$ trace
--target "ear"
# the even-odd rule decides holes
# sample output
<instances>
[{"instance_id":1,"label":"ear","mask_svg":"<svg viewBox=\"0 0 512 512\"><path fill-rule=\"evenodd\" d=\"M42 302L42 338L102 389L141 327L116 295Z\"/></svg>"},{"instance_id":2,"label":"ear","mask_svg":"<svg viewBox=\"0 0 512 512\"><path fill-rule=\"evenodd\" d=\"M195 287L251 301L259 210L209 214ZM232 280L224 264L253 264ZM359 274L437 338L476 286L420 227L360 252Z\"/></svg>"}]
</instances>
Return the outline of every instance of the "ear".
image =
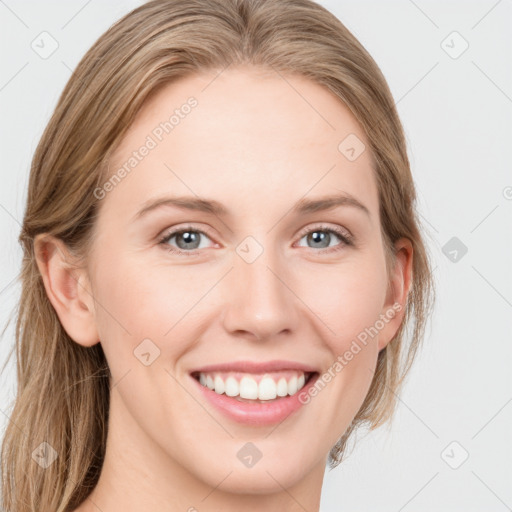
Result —
<instances>
[{"instance_id":1,"label":"ear","mask_svg":"<svg viewBox=\"0 0 512 512\"><path fill-rule=\"evenodd\" d=\"M94 299L90 290L90 284L86 270L79 267L73 263L73 258L66 245L60 240L48 234L40 234L35 237L34 246L37 264L42 277L47 295L56 312L63 327L70 337L79 344L88 347L98 343L99 339L95 321Z\"/></svg>"},{"instance_id":2,"label":"ear","mask_svg":"<svg viewBox=\"0 0 512 512\"><path fill-rule=\"evenodd\" d=\"M381 317L385 324L384 328L380 331L378 348L380 352L395 336L404 318L408 294L412 283L413 249L411 241L406 238L402 238L395 243L395 255L393 268L391 270L390 283Z\"/></svg>"}]
</instances>

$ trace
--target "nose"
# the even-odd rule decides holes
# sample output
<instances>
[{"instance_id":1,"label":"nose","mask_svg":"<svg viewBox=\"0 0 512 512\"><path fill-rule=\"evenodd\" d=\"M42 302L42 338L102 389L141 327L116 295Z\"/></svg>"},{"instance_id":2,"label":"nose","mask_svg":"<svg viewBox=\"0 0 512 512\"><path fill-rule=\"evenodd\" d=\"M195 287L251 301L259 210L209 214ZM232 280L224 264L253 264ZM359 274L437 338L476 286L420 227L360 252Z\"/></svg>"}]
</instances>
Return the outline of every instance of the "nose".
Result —
<instances>
[{"instance_id":1,"label":"nose","mask_svg":"<svg viewBox=\"0 0 512 512\"><path fill-rule=\"evenodd\" d=\"M293 291L293 279L290 272L286 270L286 262L273 256L270 250L266 250L254 261L249 263L236 254L234 262L234 268L223 282L223 288L222 292L224 299L223 324L226 331L235 336L243 336L259 340L274 338L280 334L291 333L295 331L300 317L300 301Z\"/></svg>"}]
</instances>

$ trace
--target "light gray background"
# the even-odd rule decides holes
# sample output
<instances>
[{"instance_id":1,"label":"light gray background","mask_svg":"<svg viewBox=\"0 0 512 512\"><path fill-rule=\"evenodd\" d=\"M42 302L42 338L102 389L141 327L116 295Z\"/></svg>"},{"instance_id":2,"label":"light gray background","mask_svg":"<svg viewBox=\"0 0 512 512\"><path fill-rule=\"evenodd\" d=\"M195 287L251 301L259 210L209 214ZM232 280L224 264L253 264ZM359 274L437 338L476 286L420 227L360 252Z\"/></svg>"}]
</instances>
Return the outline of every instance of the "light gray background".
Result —
<instances>
[{"instance_id":1,"label":"light gray background","mask_svg":"<svg viewBox=\"0 0 512 512\"><path fill-rule=\"evenodd\" d=\"M512 94L512 0L446 1L387 1L324 0L320 2L341 19L373 56L388 80L406 131L411 162L418 189L420 210L429 234L428 242L433 256L438 293L437 308L428 329L423 350L399 398L400 406L390 430L384 428L363 436L347 460L333 472L326 471L321 511L380 512L471 511L499 512L512 509L512 376L511 367L512 259L512 174L511 170ZM71 71L88 48L115 21L142 1L30 1L0 0L0 150L0 227L4 249L1 253L0 296L2 327L15 306L20 291L15 279L22 257L17 240L25 202L29 166L35 147ZM0 417L2 432L8 420L9 403L15 392L14 359L0 379ZM42 31L48 31L60 45L51 56L43 60L30 46ZM14 341L13 322L0 343L0 363L4 360ZM454 236L467 247L467 254L451 253L452 247L443 248ZM455 59L466 40L468 49ZM465 456L470 457L456 469Z\"/></svg>"}]
</instances>

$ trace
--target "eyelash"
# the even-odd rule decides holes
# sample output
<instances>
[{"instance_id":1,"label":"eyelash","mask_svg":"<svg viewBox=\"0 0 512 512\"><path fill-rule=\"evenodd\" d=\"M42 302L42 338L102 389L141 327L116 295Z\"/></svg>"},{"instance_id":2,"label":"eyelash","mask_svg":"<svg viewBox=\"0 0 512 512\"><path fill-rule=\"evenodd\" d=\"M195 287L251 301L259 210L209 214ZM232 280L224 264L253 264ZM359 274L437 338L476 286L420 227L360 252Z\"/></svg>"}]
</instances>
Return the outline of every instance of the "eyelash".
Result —
<instances>
[{"instance_id":1,"label":"eyelash","mask_svg":"<svg viewBox=\"0 0 512 512\"><path fill-rule=\"evenodd\" d=\"M333 233L341 239L343 243L336 245L338 246L318 250L317 252L327 253L336 252L343 249L346 246L354 246L353 237L340 229L320 225L302 232L299 238L299 240L311 233L319 231ZM196 249L195 251L182 251L184 250L174 248L170 249L167 243L173 236L187 232L199 233L209 238L211 238L209 234L203 230L197 229L190 225L183 228L166 233L159 239L158 244L167 246L167 250L178 255L195 256L200 249Z\"/></svg>"}]
</instances>

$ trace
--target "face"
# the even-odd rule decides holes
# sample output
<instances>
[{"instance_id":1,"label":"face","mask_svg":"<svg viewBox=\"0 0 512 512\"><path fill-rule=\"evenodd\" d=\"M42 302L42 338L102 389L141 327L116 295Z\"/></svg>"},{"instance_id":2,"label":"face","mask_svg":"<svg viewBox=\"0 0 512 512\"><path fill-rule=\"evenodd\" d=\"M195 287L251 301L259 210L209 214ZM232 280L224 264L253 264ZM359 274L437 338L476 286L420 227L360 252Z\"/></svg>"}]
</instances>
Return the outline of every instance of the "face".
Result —
<instances>
[{"instance_id":1,"label":"face","mask_svg":"<svg viewBox=\"0 0 512 512\"><path fill-rule=\"evenodd\" d=\"M112 373L111 418L113 431L162 468L185 471L189 478L215 488L227 474L223 491L260 493L273 492L321 477L329 451L353 420L369 389L379 351L394 336L399 324L390 318L395 298L389 294L377 188L369 149L355 158L346 145L355 147L356 155L368 141L349 109L324 88L304 78L257 72L254 68L237 68L218 73L195 75L164 87L148 100L110 161L110 176L127 164L119 179L98 192L101 206L87 268L94 301L93 321ZM196 378L198 369L233 363L231 370L203 372L222 393L230 376L247 391L262 392L260 383L265 372L277 386L267 383L270 395L280 388L293 395L269 401L239 400L206 388ZM293 375L301 385L301 371L314 372L299 393L294 393ZM326 209L313 203L332 196L346 198ZM185 206L202 198L202 210ZM259 367L235 366L241 362L260 363ZM181 203L152 203L186 197ZM225 211L204 206L208 200ZM283 388L282 377L291 388Z\"/></svg>"}]
</instances>

